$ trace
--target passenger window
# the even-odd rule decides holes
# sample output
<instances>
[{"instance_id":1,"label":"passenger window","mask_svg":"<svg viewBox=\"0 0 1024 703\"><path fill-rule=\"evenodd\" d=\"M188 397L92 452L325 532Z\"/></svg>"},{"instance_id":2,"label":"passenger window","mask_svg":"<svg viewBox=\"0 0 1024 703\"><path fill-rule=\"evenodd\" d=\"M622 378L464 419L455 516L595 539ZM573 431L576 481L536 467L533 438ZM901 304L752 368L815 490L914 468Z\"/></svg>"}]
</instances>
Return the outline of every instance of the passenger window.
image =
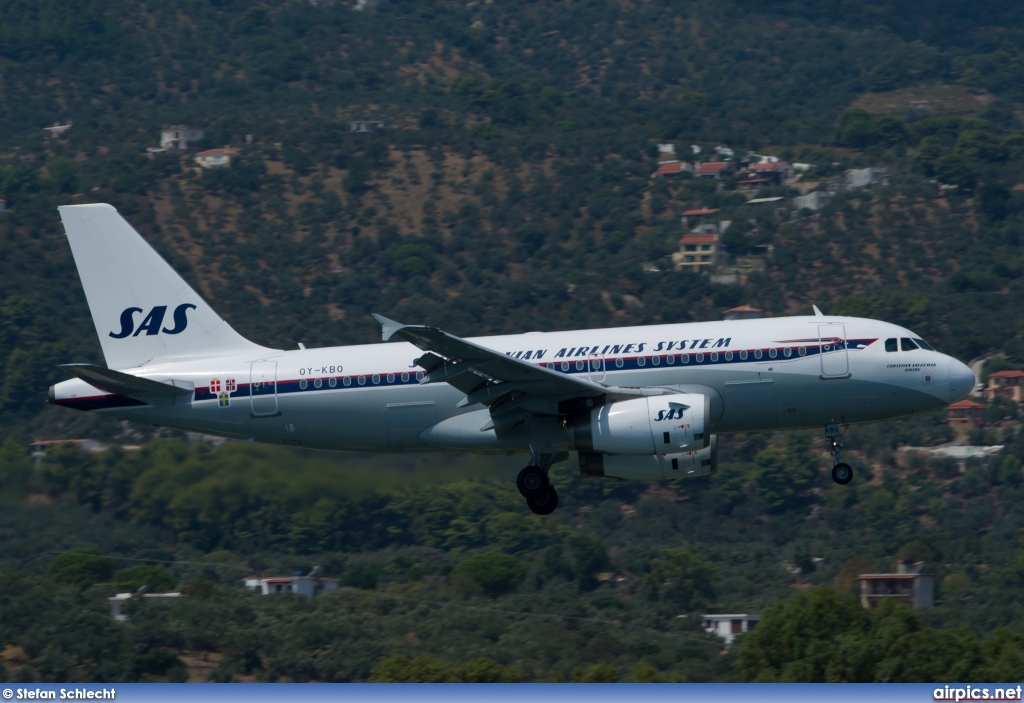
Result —
<instances>
[{"instance_id":1,"label":"passenger window","mask_svg":"<svg viewBox=\"0 0 1024 703\"><path fill-rule=\"evenodd\" d=\"M901 346L901 351L909 351L914 350L919 348L910 338L900 338Z\"/></svg>"},{"instance_id":2,"label":"passenger window","mask_svg":"<svg viewBox=\"0 0 1024 703\"><path fill-rule=\"evenodd\" d=\"M890 338L885 340L885 352L895 352L898 350L897 345L897 338Z\"/></svg>"}]
</instances>

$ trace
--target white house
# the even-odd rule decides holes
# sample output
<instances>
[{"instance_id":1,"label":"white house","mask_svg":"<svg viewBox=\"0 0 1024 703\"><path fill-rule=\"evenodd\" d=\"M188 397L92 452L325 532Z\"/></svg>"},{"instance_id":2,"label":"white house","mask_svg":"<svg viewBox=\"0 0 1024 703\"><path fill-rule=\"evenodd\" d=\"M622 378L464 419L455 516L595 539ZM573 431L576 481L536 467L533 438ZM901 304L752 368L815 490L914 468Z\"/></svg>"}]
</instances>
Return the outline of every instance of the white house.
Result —
<instances>
[{"instance_id":1,"label":"white house","mask_svg":"<svg viewBox=\"0 0 1024 703\"><path fill-rule=\"evenodd\" d=\"M851 169L846 171L846 177L845 184L847 188L861 188L876 185L888 185L887 169L882 167L869 167L864 169Z\"/></svg>"},{"instance_id":2,"label":"white house","mask_svg":"<svg viewBox=\"0 0 1024 703\"><path fill-rule=\"evenodd\" d=\"M730 645L737 635L751 631L756 627L761 618L760 614L706 614L703 624L705 631L719 636L725 639L726 644Z\"/></svg>"},{"instance_id":3,"label":"white house","mask_svg":"<svg viewBox=\"0 0 1024 703\"><path fill-rule=\"evenodd\" d=\"M793 203L794 209L798 211L803 209L807 209L815 212L824 208L832 196L825 191L814 191L805 195L793 198Z\"/></svg>"},{"instance_id":4,"label":"white house","mask_svg":"<svg viewBox=\"0 0 1024 703\"><path fill-rule=\"evenodd\" d=\"M200 166L207 169L214 168L226 168L231 166L234 160L239 157L239 153L226 149L211 149L197 153L194 158L195 162Z\"/></svg>"},{"instance_id":5,"label":"white house","mask_svg":"<svg viewBox=\"0 0 1024 703\"><path fill-rule=\"evenodd\" d=\"M181 126L168 128L161 132L160 145L161 149L185 150L189 148L189 144L203 138L204 134L203 130L191 129Z\"/></svg>"},{"instance_id":6,"label":"white house","mask_svg":"<svg viewBox=\"0 0 1024 703\"><path fill-rule=\"evenodd\" d=\"M278 593L292 593L311 598L323 592L338 590L338 579L321 577L316 575L318 569L314 568L310 574L305 576L298 573L292 576L272 576L268 577L250 576L244 579L245 586L251 590L259 590L263 596Z\"/></svg>"}]
</instances>

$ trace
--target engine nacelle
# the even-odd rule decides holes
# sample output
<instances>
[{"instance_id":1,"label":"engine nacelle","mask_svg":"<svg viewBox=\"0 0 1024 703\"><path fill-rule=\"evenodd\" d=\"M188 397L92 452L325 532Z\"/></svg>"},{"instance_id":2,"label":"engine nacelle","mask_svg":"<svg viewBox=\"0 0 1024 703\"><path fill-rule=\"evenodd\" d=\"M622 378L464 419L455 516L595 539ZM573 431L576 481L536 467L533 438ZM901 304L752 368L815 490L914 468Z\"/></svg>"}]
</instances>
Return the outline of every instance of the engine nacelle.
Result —
<instances>
[{"instance_id":1,"label":"engine nacelle","mask_svg":"<svg viewBox=\"0 0 1024 703\"><path fill-rule=\"evenodd\" d=\"M580 451L578 455L581 475L638 480L657 480L674 478L703 476L717 471L717 436L711 434L708 446L699 450L681 453L645 456L610 455L598 453Z\"/></svg>"},{"instance_id":2,"label":"engine nacelle","mask_svg":"<svg viewBox=\"0 0 1024 703\"><path fill-rule=\"evenodd\" d=\"M626 455L665 455L698 450L709 445L706 427L710 414L710 396L698 394L673 394L675 395L652 396L617 402L596 408L589 413L574 417L568 424L570 447L585 452Z\"/></svg>"}]
</instances>

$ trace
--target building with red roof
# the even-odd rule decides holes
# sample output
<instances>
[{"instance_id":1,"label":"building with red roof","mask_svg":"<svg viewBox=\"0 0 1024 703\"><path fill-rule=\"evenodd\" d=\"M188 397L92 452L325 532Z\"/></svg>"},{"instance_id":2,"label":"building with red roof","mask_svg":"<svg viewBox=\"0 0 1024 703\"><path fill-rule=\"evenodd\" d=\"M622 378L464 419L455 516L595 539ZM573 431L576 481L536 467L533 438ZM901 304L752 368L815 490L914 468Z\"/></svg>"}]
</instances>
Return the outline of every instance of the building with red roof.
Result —
<instances>
[{"instance_id":1,"label":"building with red roof","mask_svg":"<svg viewBox=\"0 0 1024 703\"><path fill-rule=\"evenodd\" d=\"M715 234L691 234L683 235L680 241L680 250L672 255L673 260L676 270L697 272L710 269L718 264L721 251L719 236Z\"/></svg>"},{"instance_id":2,"label":"building with red roof","mask_svg":"<svg viewBox=\"0 0 1024 703\"><path fill-rule=\"evenodd\" d=\"M763 162L751 164L744 170L750 175L751 179L764 179L776 186L786 185L792 178L792 166L784 162Z\"/></svg>"},{"instance_id":3,"label":"building with red roof","mask_svg":"<svg viewBox=\"0 0 1024 703\"><path fill-rule=\"evenodd\" d=\"M693 165L687 162L673 161L659 163L657 170L651 174L651 178L669 178L676 177L684 173L691 173L694 169Z\"/></svg>"},{"instance_id":4,"label":"building with red roof","mask_svg":"<svg viewBox=\"0 0 1024 703\"><path fill-rule=\"evenodd\" d=\"M195 162L200 166L204 168L217 168L230 167L235 159L239 157L238 153L226 148L218 148L204 151L197 153L194 158Z\"/></svg>"},{"instance_id":5,"label":"building with red roof","mask_svg":"<svg viewBox=\"0 0 1024 703\"><path fill-rule=\"evenodd\" d=\"M861 590L860 601L866 609L876 609L882 601L888 600L909 605L914 609L931 607L934 602L934 578L923 573L924 562L901 561L897 565L897 573L860 574L859 579Z\"/></svg>"},{"instance_id":6,"label":"building with red roof","mask_svg":"<svg viewBox=\"0 0 1024 703\"><path fill-rule=\"evenodd\" d=\"M965 399L949 405L947 409L947 421L951 428L960 432L965 432L981 428L983 424L984 405L971 400Z\"/></svg>"},{"instance_id":7,"label":"building with red roof","mask_svg":"<svg viewBox=\"0 0 1024 703\"><path fill-rule=\"evenodd\" d=\"M733 165L729 162L709 162L700 164L693 173L696 178L706 178L719 179L731 175L733 171Z\"/></svg>"},{"instance_id":8,"label":"building with red roof","mask_svg":"<svg viewBox=\"0 0 1024 703\"><path fill-rule=\"evenodd\" d=\"M682 218L688 226L704 222L706 218L719 212L719 209L715 208L700 208L687 210L682 213Z\"/></svg>"},{"instance_id":9,"label":"building with red roof","mask_svg":"<svg viewBox=\"0 0 1024 703\"><path fill-rule=\"evenodd\" d=\"M748 305L743 305L724 311L724 320L750 319L760 319L763 315L763 311Z\"/></svg>"},{"instance_id":10,"label":"building with red roof","mask_svg":"<svg viewBox=\"0 0 1024 703\"><path fill-rule=\"evenodd\" d=\"M1024 371L1016 370L1005 370L990 374L985 392L986 399L990 401L998 397L1008 398L1018 403L1024 402Z\"/></svg>"}]
</instances>

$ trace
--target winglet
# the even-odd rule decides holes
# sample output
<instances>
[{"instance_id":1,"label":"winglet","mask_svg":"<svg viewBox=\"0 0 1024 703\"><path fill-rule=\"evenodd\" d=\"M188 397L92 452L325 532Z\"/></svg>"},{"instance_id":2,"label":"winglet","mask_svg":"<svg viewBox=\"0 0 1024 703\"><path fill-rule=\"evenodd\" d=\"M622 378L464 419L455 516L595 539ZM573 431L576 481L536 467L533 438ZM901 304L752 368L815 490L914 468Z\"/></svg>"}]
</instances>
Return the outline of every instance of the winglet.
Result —
<instances>
[{"instance_id":1,"label":"winglet","mask_svg":"<svg viewBox=\"0 0 1024 703\"><path fill-rule=\"evenodd\" d=\"M378 314L375 313L371 316L382 325L382 341L387 342L391 339L393 335L401 329L407 326Z\"/></svg>"},{"instance_id":2,"label":"winglet","mask_svg":"<svg viewBox=\"0 0 1024 703\"><path fill-rule=\"evenodd\" d=\"M821 317L824 315L816 305L812 305L813 310L815 314L815 316Z\"/></svg>"}]
</instances>

